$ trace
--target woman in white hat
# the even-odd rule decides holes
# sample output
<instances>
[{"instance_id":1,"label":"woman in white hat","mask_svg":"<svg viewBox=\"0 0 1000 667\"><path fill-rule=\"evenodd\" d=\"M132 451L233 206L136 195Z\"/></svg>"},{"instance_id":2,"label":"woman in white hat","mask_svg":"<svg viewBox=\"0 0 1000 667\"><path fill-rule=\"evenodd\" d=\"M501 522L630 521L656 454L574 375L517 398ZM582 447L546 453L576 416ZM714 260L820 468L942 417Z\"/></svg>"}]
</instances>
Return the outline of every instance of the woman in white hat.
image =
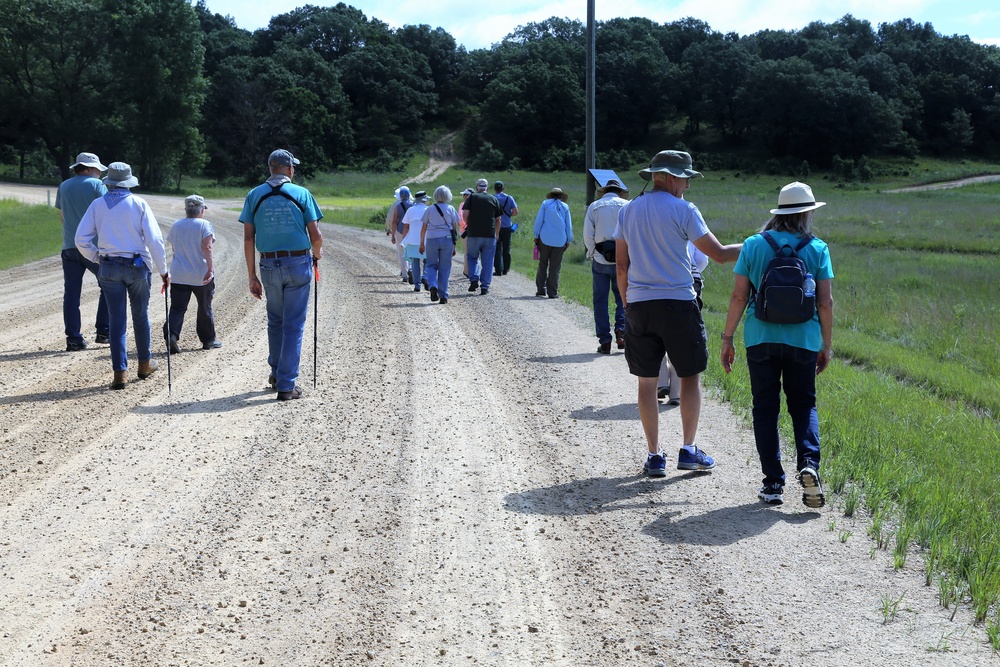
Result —
<instances>
[{"instance_id":1,"label":"woman in white hat","mask_svg":"<svg viewBox=\"0 0 1000 667\"><path fill-rule=\"evenodd\" d=\"M751 384L754 435L764 477L758 496L766 504L781 505L785 476L780 457L778 422L782 385L793 426L797 458L796 468L803 491L803 503L809 508L820 508L826 503L819 474L820 445L815 379L830 364L833 325L832 270L828 245L811 234L812 213L826 203L816 201L811 188L804 183L794 182L781 188L777 207L761 232L746 239L734 268L735 282L722 340L721 361L725 371L730 373L735 356L733 337L745 309L744 340ZM793 276L792 280L773 278L773 262L779 253L783 256L796 256L805 266L781 270L780 274ZM797 297L793 302L778 300L789 295ZM773 286L779 287L773 300L769 295Z\"/></svg>"}]
</instances>

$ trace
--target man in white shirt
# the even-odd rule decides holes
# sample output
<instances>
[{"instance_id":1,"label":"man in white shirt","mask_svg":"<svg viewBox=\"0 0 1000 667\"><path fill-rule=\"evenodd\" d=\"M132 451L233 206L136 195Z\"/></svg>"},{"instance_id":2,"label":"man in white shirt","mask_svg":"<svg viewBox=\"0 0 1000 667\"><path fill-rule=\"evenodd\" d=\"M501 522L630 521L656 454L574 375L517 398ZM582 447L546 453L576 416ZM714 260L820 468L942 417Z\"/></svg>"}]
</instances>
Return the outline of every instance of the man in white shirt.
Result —
<instances>
[{"instance_id":1,"label":"man in white shirt","mask_svg":"<svg viewBox=\"0 0 1000 667\"><path fill-rule=\"evenodd\" d=\"M102 182L108 187L108 193L93 201L81 219L75 238L76 246L84 257L99 264L98 279L107 299L109 314L109 338L114 378L111 389L120 390L125 388L127 365L126 332L128 315L126 307L130 306L139 366L138 379L147 379L158 367L152 357L148 308L151 286L151 268L155 265L165 289L170 282L163 239L154 215L146 201L129 191L140 183L132 174L130 165L122 162L113 162Z\"/></svg>"},{"instance_id":2,"label":"man in white shirt","mask_svg":"<svg viewBox=\"0 0 1000 667\"><path fill-rule=\"evenodd\" d=\"M607 354L611 352L612 333L608 309L608 296L609 290L613 293L616 305L614 333L618 349L624 349L625 314L623 301L616 278L615 249L614 232L616 228L619 210L629 202L623 197L629 190L617 180L611 179L597 191L598 198L588 207L584 220L584 241L587 251L587 257L592 260L593 306L596 334L599 340L598 354Z\"/></svg>"}]
</instances>

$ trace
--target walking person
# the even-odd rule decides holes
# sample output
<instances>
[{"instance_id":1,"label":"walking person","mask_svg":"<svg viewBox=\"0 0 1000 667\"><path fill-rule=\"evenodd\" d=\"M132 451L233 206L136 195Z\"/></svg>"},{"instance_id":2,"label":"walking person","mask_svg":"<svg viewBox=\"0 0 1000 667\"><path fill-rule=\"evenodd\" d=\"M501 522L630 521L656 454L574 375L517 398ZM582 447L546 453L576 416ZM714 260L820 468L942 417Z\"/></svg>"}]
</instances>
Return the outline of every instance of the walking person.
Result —
<instances>
[{"instance_id":1,"label":"walking person","mask_svg":"<svg viewBox=\"0 0 1000 667\"><path fill-rule=\"evenodd\" d=\"M407 211L403 219L403 237L402 242L406 259L409 263L409 275L415 292L420 292L422 287L427 286L422 274L422 265L427 257L421 249L421 232L423 225L423 216L427 208L427 196L425 191L420 191L414 194L414 203Z\"/></svg>"},{"instance_id":2,"label":"walking person","mask_svg":"<svg viewBox=\"0 0 1000 667\"><path fill-rule=\"evenodd\" d=\"M629 190L617 180L611 179L596 192L598 198L588 206L584 220L584 243L587 250L587 257L591 259L592 281L592 299L596 333L599 343L597 353L607 355L611 353L612 332L608 308L608 292L612 292L615 302L614 339L619 350L624 348L625 312L621 294L616 280L615 247L614 235L620 210L629 202L625 197Z\"/></svg>"},{"instance_id":3,"label":"walking person","mask_svg":"<svg viewBox=\"0 0 1000 667\"><path fill-rule=\"evenodd\" d=\"M648 450L644 471L653 478L666 475L666 459L659 445L659 416L657 386L660 365L666 352L676 369L680 380L682 441L676 467L681 470L709 470L715 467L715 460L695 445L701 408L700 373L707 369L708 349L704 324L697 304L687 244L688 240L713 260L721 263L735 261L739 254L740 244L722 245L709 229L697 207L682 198L692 179L702 176L692 166L691 156L685 152L668 150L659 152L639 174L643 180L652 181L652 190L632 200L620 210L618 227L615 233L617 278L626 307L625 355L631 374L638 377L638 408Z\"/></svg>"},{"instance_id":4,"label":"walking person","mask_svg":"<svg viewBox=\"0 0 1000 667\"><path fill-rule=\"evenodd\" d=\"M479 178L476 185L476 192L470 195L464 204L462 215L466 223L467 270L470 278L469 292L480 290L481 295L488 295L492 280L496 242L499 237L502 212L496 197L486 192L488 185L487 179Z\"/></svg>"},{"instance_id":5,"label":"walking person","mask_svg":"<svg viewBox=\"0 0 1000 667\"><path fill-rule=\"evenodd\" d=\"M260 300L266 294L267 328L269 349L268 362L270 369L269 383L277 392L277 400L284 401L301 398L303 390L295 384L298 377L302 342L309 302L313 263L320 260L323 240L317 222L324 217L313 195L305 188L292 183L295 166L300 163L289 150L277 149L268 157L269 179L248 193L239 219L244 225L244 251L251 295ZM260 252L258 279L255 250Z\"/></svg>"},{"instance_id":6,"label":"walking person","mask_svg":"<svg viewBox=\"0 0 1000 667\"><path fill-rule=\"evenodd\" d=\"M761 232L746 239L734 269L735 278L725 328L722 334L721 362L725 371L730 372L735 358L734 335L745 310L746 314L743 333L751 386L754 436L764 478L758 497L767 504L782 505L786 477L781 461L778 424L783 386L787 409L792 421L796 452L796 468L803 491L802 503L811 508L824 507L825 496L820 478L820 440L816 401L816 376L827 368L832 358L833 305L832 288L833 273L828 245L811 234L812 212L826 203L816 201L811 188L807 184L795 182L782 187L778 199L778 208L770 210L772 217L763 227ZM778 252L772 244L776 244L782 254L794 254L803 264L807 274L798 300L815 298L815 305L794 322L782 323L765 320L781 319L762 313L752 294L760 295L768 289L764 283L765 269Z\"/></svg>"},{"instance_id":7,"label":"walking person","mask_svg":"<svg viewBox=\"0 0 1000 667\"><path fill-rule=\"evenodd\" d=\"M172 353L180 353L178 341L182 330L184 317L192 294L197 302L196 333L204 350L218 349L222 344L217 340L212 305L215 291L214 268L214 230L211 223L203 217L207 207L204 198L198 195L190 195L185 200L185 218L176 221L168 233L167 240L171 243L173 254L170 269L171 278L168 320L164 325L164 335Z\"/></svg>"},{"instance_id":8,"label":"walking person","mask_svg":"<svg viewBox=\"0 0 1000 667\"><path fill-rule=\"evenodd\" d=\"M536 215L534 226L534 244L538 248L539 262L535 277L536 287L536 296L541 297L547 296L551 299L558 298L558 285L562 259L565 252L573 240L571 213L566 203L568 195L557 186L550 190Z\"/></svg>"},{"instance_id":9,"label":"walking person","mask_svg":"<svg viewBox=\"0 0 1000 667\"><path fill-rule=\"evenodd\" d=\"M497 244L494 255L494 275L505 275L509 272L511 264L511 239L514 229L512 219L519 213L515 199L504 191L505 186L502 181L497 180L494 184L494 195L501 207L501 225L497 239Z\"/></svg>"},{"instance_id":10,"label":"walking person","mask_svg":"<svg viewBox=\"0 0 1000 667\"><path fill-rule=\"evenodd\" d=\"M446 304L449 298L449 282L452 263L452 258L456 253L457 230L459 225L459 215L451 205L452 193L447 186L441 185L434 191L434 204L423 213L420 241L420 252L426 253L425 276L430 293L430 301Z\"/></svg>"},{"instance_id":11,"label":"walking person","mask_svg":"<svg viewBox=\"0 0 1000 667\"><path fill-rule=\"evenodd\" d=\"M469 278L468 251L466 239L467 235L466 231L467 227L466 217L464 213L465 204L469 196L476 192L471 188L466 188L462 193L462 200L458 210L460 218L459 232L459 236L461 240L463 257L463 277Z\"/></svg>"},{"instance_id":12,"label":"walking person","mask_svg":"<svg viewBox=\"0 0 1000 667\"><path fill-rule=\"evenodd\" d=\"M410 189L403 185L398 191L398 197L391 207L388 216L386 234L391 237L391 241L395 248L400 269L400 275L403 283L413 284L403 246L403 219L407 211L413 204Z\"/></svg>"},{"instance_id":13,"label":"walking person","mask_svg":"<svg viewBox=\"0 0 1000 667\"><path fill-rule=\"evenodd\" d=\"M55 208L59 210L63 233L61 260L64 280L63 313L67 352L87 349L87 344L81 333L81 320L80 307L83 279L87 271L98 277L98 265L82 256L75 243L75 237L81 218L93 201L107 193L107 187L100 181L101 173L108 170L94 153L82 152L70 168L74 175L62 182L57 190ZM109 318L106 298L101 288L99 296L95 324L96 333L95 343L109 343Z\"/></svg>"},{"instance_id":14,"label":"walking person","mask_svg":"<svg viewBox=\"0 0 1000 667\"><path fill-rule=\"evenodd\" d=\"M668 405L675 406L680 404L680 382L675 369L670 362L669 357L665 355L661 364L657 390L657 398L661 401L665 401ZM702 294L703 286L702 274L709 262L709 258L688 240L688 251L691 262L693 283L696 295L695 301L700 312L703 308Z\"/></svg>"},{"instance_id":15,"label":"walking person","mask_svg":"<svg viewBox=\"0 0 1000 667\"><path fill-rule=\"evenodd\" d=\"M151 286L151 268L155 265L165 289L170 283L163 238L152 210L144 199L132 194L130 189L139 184L127 162L112 162L103 181L108 188L107 194L91 203L82 217L74 239L77 248L86 259L99 264L98 279L107 299L109 322L109 337L113 375L112 390L125 389L128 364L126 342L128 312L130 306L138 363L138 379L146 379L157 370L157 362L152 359L150 326L148 314Z\"/></svg>"}]
</instances>

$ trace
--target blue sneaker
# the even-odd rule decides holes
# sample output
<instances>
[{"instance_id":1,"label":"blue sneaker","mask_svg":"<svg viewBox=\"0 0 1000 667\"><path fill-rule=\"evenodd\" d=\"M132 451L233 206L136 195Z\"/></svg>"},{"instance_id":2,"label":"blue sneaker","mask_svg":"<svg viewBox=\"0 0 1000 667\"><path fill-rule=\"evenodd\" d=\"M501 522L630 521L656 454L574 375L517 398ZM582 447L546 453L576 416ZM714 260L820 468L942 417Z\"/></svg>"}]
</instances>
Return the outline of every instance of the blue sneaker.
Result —
<instances>
[{"instance_id":1,"label":"blue sneaker","mask_svg":"<svg viewBox=\"0 0 1000 667\"><path fill-rule=\"evenodd\" d=\"M650 477L664 477L666 474L666 467L665 456L661 453L649 454L644 465L644 473Z\"/></svg>"},{"instance_id":2,"label":"blue sneaker","mask_svg":"<svg viewBox=\"0 0 1000 667\"><path fill-rule=\"evenodd\" d=\"M680 470L691 470L700 471L709 470L715 467L715 460L698 448L693 445L694 450L693 454L685 447L680 448L679 452L677 468Z\"/></svg>"}]
</instances>

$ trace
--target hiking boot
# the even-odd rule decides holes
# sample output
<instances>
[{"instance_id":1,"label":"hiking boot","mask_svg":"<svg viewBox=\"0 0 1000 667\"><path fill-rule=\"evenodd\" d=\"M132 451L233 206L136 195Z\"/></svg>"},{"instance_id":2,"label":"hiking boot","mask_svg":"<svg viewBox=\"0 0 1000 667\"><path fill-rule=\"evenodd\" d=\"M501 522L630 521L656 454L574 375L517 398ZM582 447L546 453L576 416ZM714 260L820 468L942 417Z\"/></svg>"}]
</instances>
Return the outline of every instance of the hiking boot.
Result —
<instances>
[{"instance_id":1,"label":"hiking boot","mask_svg":"<svg viewBox=\"0 0 1000 667\"><path fill-rule=\"evenodd\" d=\"M611 351L611 343L609 342L600 344L597 350L598 354L610 355Z\"/></svg>"},{"instance_id":2,"label":"hiking boot","mask_svg":"<svg viewBox=\"0 0 1000 667\"><path fill-rule=\"evenodd\" d=\"M691 445L695 452L688 451L687 446L680 448L678 458L677 469L682 470L704 471L714 468L716 464L714 459L695 446Z\"/></svg>"},{"instance_id":3,"label":"hiking boot","mask_svg":"<svg viewBox=\"0 0 1000 667\"><path fill-rule=\"evenodd\" d=\"M420 292L421 290L421 286L419 285L415 285L413 291L416 292Z\"/></svg>"},{"instance_id":4,"label":"hiking boot","mask_svg":"<svg viewBox=\"0 0 1000 667\"><path fill-rule=\"evenodd\" d=\"M805 506L815 509L822 508L825 504L825 496L819 475L813 468L805 467L799 473L798 477L803 489L802 501Z\"/></svg>"},{"instance_id":5,"label":"hiking boot","mask_svg":"<svg viewBox=\"0 0 1000 667\"><path fill-rule=\"evenodd\" d=\"M771 505L779 505L783 504L783 486L779 484L764 484L758 492L758 498L766 504Z\"/></svg>"},{"instance_id":6,"label":"hiking boot","mask_svg":"<svg viewBox=\"0 0 1000 667\"><path fill-rule=\"evenodd\" d=\"M123 390L125 387L127 379L126 380L127 371L114 371L114 378L112 384L110 385L110 389L115 390Z\"/></svg>"},{"instance_id":7,"label":"hiking boot","mask_svg":"<svg viewBox=\"0 0 1000 667\"><path fill-rule=\"evenodd\" d=\"M439 300L438 290L437 287L431 287L430 290L430 301L435 302Z\"/></svg>"},{"instance_id":8,"label":"hiking boot","mask_svg":"<svg viewBox=\"0 0 1000 667\"><path fill-rule=\"evenodd\" d=\"M277 400L281 401L285 401L302 398L303 392L301 388L296 385L292 390L288 391L277 391Z\"/></svg>"},{"instance_id":9,"label":"hiking boot","mask_svg":"<svg viewBox=\"0 0 1000 667\"><path fill-rule=\"evenodd\" d=\"M172 354L177 354L181 352L178 343L178 337L174 334L170 334L168 338L169 349Z\"/></svg>"},{"instance_id":10,"label":"hiking boot","mask_svg":"<svg viewBox=\"0 0 1000 667\"><path fill-rule=\"evenodd\" d=\"M480 291L480 294L483 295L487 295L489 292L489 288L487 287L482 287Z\"/></svg>"},{"instance_id":11,"label":"hiking boot","mask_svg":"<svg viewBox=\"0 0 1000 667\"><path fill-rule=\"evenodd\" d=\"M271 391L276 391L276 376L272 373L268 378L268 386Z\"/></svg>"},{"instance_id":12,"label":"hiking boot","mask_svg":"<svg viewBox=\"0 0 1000 667\"><path fill-rule=\"evenodd\" d=\"M421 279L421 284L425 290L429 290L428 281L424 278Z\"/></svg>"},{"instance_id":13,"label":"hiking boot","mask_svg":"<svg viewBox=\"0 0 1000 667\"><path fill-rule=\"evenodd\" d=\"M412 273L412 270L408 270L407 273L407 280L408 284L414 284Z\"/></svg>"},{"instance_id":14,"label":"hiking boot","mask_svg":"<svg viewBox=\"0 0 1000 667\"><path fill-rule=\"evenodd\" d=\"M203 344L202 349L207 350L217 349L222 347L222 343L216 340L214 340Z\"/></svg>"},{"instance_id":15,"label":"hiking boot","mask_svg":"<svg viewBox=\"0 0 1000 667\"><path fill-rule=\"evenodd\" d=\"M536 291L536 292L535 296L544 298L546 295L544 291Z\"/></svg>"},{"instance_id":16,"label":"hiking boot","mask_svg":"<svg viewBox=\"0 0 1000 667\"><path fill-rule=\"evenodd\" d=\"M615 332L616 342L617 348L621 350L625 348L624 329L617 329Z\"/></svg>"},{"instance_id":17,"label":"hiking boot","mask_svg":"<svg viewBox=\"0 0 1000 667\"><path fill-rule=\"evenodd\" d=\"M649 454L643 468L644 472L647 476L657 478L666 476L666 469L665 456L661 453Z\"/></svg>"},{"instance_id":18,"label":"hiking boot","mask_svg":"<svg viewBox=\"0 0 1000 667\"><path fill-rule=\"evenodd\" d=\"M105 334L98 333L95 337L95 343L100 344L109 344L110 342L109 334L105 333Z\"/></svg>"},{"instance_id":19,"label":"hiking boot","mask_svg":"<svg viewBox=\"0 0 1000 667\"><path fill-rule=\"evenodd\" d=\"M158 361L151 359L139 362L138 375L139 379L146 379L152 375L158 368Z\"/></svg>"},{"instance_id":20,"label":"hiking boot","mask_svg":"<svg viewBox=\"0 0 1000 667\"><path fill-rule=\"evenodd\" d=\"M447 304L448 302L448 298L444 297L443 297L441 298L440 299L440 304Z\"/></svg>"},{"instance_id":21,"label":"hiking boot","mask_svg":"<svg viewBox=\"0 0 1000 667\"><path fill-rule=\"evenodd\" d=\"M473 280L470 285L468 289L469 292L474 292L479 289L479 281Z\"/></svg>"},{"instance_id":22,"label":"hiking boot","mask_svg":"<svg viewBox=\"0 0 1000 667\"><path fill-rule=\"evenodd\" d=\"M81 351L87 349L87 344L83 339L78 341L68 341L66 347L66 351Z\"/></svg>"},{"instance_id":23,"label":"hiking boot","mask_svg":"<svg viewBox=\"0 0 1000 667\"><path fill-rule=\"evenodd\" d=\"M665 401L669 398L670 388L669 386L662 386L657 388L657 399L660 401Z\"/></svg>"}]
</instances>

